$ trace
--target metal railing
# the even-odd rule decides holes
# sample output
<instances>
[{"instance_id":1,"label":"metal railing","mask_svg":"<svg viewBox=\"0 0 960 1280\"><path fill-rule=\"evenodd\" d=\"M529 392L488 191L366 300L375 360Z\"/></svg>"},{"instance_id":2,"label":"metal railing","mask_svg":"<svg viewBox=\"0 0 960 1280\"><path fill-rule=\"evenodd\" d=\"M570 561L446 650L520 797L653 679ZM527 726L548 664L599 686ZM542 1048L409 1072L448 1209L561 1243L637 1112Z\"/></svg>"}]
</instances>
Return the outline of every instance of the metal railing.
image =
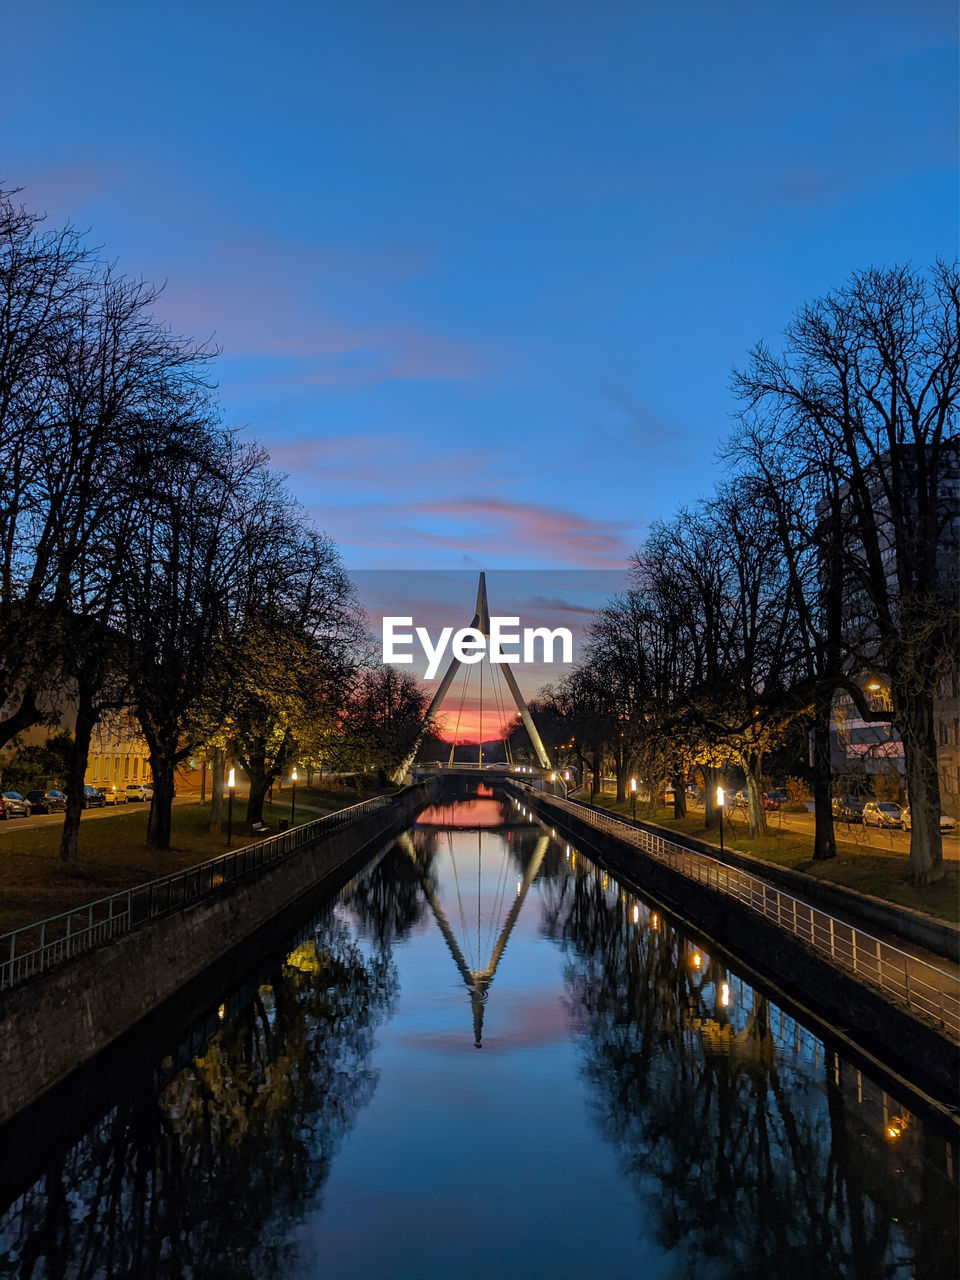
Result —
<instances>
[{"instance_id":1,"label":"metal railing","mask_svg":"<svg viewBox=\"0 0 960 1280\"><path fill-rule=\"evenodd\" d=\"M772 884L710 856L693 851L634 825L618 815L600 813L588 805L535 792L536 799L543 805L571 813L581 821L639 849L644 854L719 893L729 895L865 982L876 986L899 1003L931 1020L955 1038L960 1038L960 978L784 892Z\"/></svg>"},{"instance_id":2,"label":"metal railing","mask_svg":"<svg viewBox=\"0 0 960 1280\"><path fill-rule=\"evenodd\" d=\"M0 935L0 991L12 987L73 957L127 933L151 919L172 913L225 890L225 886L280 862L321 837L390 804L393 797L378 796L252 844L245 845L203 863L123 891L60 914Z\"/></svg>"}]
</instances>

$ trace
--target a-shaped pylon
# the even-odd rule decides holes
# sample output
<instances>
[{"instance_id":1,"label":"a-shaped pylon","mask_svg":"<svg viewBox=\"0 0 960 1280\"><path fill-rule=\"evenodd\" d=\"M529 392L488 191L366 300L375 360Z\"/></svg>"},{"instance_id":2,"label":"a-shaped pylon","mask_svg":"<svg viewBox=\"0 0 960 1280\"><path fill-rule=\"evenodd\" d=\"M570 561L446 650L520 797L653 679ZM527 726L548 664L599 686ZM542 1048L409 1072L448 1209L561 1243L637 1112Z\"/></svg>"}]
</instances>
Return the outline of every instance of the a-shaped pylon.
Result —
<instances>
[{"instance_id":1,"label":"a-shaped pylon","mask_svg":"<svg viewBox=\"0 0 960 1280\"><path fill-rule=\"evenodd\" d=\"M447 693L461 664L457 657L453 656L426 713L420 733L411 751L398 768L393 777L394 783L401 783L414 761L421 744L431 724L439 713ZM499 665L532 745L541 766L547 770L551 767L549 758L509 664L503 663ZM485 574L481 571L479 578L475 617L470 625L489 640L490 627L485 578Z\"/></svg>"}]
</instances>

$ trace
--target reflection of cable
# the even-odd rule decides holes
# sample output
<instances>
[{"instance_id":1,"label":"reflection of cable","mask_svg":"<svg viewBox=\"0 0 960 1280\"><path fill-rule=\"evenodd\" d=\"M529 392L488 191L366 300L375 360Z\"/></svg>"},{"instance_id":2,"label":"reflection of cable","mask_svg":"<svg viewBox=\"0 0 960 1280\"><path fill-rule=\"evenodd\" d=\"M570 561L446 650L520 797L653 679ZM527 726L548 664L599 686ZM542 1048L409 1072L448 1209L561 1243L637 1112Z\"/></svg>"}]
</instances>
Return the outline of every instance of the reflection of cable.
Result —
<instances>
[{"instance_id":1,"label":"reflection of cable","mask_svg":"<svg viewBox=\"0 0 960 1280\"><path fill-rule=\"evenodd\" d=\"M454 874L458 900L458 905L462 932L466 944L468 937L458 875L455 855L452 841L451 839L450 851ZM479 952L477 958L477 964L479 967Z\"/></svg>"},{"instance_id":2,"label":"reflection of cable","mask_svg":"<svg viewBox=\"0 0 960 1280\"><path fill-rule=\"evenodd\" d=\"M509 852L504 842L501 857L501 866L494 899L494 904L484 948L482 955L492 954L492 941L494 934L494 928L499 935L503 906L503 902L509 858Z\"/></svg>"}]
</instances>

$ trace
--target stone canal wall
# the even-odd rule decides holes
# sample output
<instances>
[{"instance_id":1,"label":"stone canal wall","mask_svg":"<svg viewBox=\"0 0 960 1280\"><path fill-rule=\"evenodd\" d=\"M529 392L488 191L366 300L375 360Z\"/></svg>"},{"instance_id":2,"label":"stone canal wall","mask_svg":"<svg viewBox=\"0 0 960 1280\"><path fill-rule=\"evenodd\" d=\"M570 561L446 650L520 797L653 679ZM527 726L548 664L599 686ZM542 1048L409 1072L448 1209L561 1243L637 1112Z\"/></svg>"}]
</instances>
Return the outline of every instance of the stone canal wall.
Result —
<instances>
[{"instance_id":1,"label":"stone canal wall","mask_svg":"<svg viewBox=\"0 0 960 1280\"><path fill-rule=\"evenodd\" d=\"M0 1123L10 1118L109 1045L291 905L410 825L424 806L435 801L441 788L438 780L406 788L389 804L319 838L317 842L252 878L226 885L223 892L174 914L155 919L110 944L88 953L0 995Z\"/></svg>"},{"instance_id":2,"label":"stone canal wall","mask_svg":"<svg viewBox=\"0 0 960 1280\"><path fill-rule=\"evenodd\" d=\"M659 903L712 938L734 957L742 959L759 979L768 982L827 1023L912 1086L953 1110L956 1104L960 1059L956 1043L932 1026L891 1003L884 995L826 960L733 897L715 891L641 853L629 845L526 790L522 800L557 832L641 893L652 895Z\"/></svg>"}]
</instances>

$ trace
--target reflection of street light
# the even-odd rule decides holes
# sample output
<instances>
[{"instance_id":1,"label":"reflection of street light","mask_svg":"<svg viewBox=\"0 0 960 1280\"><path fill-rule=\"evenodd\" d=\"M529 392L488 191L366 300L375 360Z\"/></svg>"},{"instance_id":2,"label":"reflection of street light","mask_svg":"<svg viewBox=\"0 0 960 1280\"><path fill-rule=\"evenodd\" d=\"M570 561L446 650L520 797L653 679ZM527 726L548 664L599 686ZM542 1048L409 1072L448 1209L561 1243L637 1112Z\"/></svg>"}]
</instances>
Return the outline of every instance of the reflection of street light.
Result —
<instances>
[{"instance_id":1,"label":"reflection of street light","mask_svg":"<svg viewBox=\"0 0 960 1280\"><path fill-rule=\"evenodd\" d=\"M721 854L724 850L724 833L723 829L724 821L724 792L723 788L718 786L716 792L716 801L720 815L720 848Z\"/></svg>"},{"instance_id":2,"label":"reflection of street light","mask_svg":"<svg viewBox=\"0 0 960 1280\"><path fill-rule=\"evenodd\" d=\"M630 785L632 804L632 814L633 822L636 823L636 806L637 784L637 780L634 776L630 781Z\"/></svg>"},{"instance_id":3,"label":"reflection of street light","mask_svg":"<svg viewBox=\"0 0 960 1280\"><path fill-rule=\"evenodd\" d=\"M236 782L235 777L235 768L231 767L228 773L227 785L228 791L228 809L227 832L227 847L230 848L232 839L232 815L233 801Z\"/></svg>"},{"instance_id":4,"label":"reflection of street light","mask_svg":"<svg viewBox=\"0 0 960 1280\"><path fill-rule=\"evenodd\" d=\"M292 794L291 799L291 815L290 824L292 828L294 824L295 814L296 785L298 778L298 774L295 767L291 773Z\"/></svg>"}]
</instances>

